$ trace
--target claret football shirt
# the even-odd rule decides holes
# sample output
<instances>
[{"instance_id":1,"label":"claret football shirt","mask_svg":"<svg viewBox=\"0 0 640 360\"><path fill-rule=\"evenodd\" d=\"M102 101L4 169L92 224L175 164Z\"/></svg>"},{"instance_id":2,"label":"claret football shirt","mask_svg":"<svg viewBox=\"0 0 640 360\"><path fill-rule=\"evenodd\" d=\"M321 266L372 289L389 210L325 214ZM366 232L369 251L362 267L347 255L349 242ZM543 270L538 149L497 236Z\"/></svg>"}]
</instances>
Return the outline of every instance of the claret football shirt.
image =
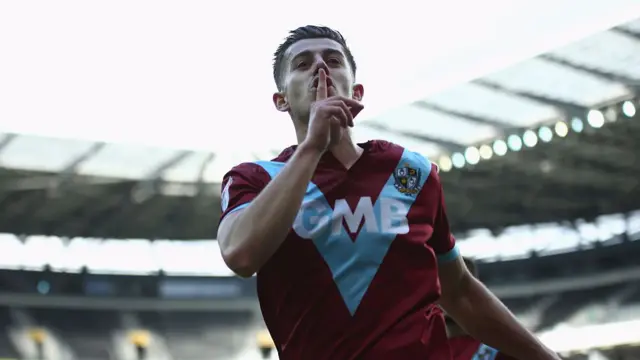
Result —
<instances>
[{"instance_id":1,"label":"claret football shirt","mask_svg":"<svg viewBox=\"0 0 640 360\"><path fill-rule=\"evenodd\" d=\"M445 212L442 189L436 167L421 155L385 141L370 141L359 145L364 149L362 157L348 170L329 152L323 156L308 187L300 210L284 243L257 274L258 295L264 319L282 360L419 359L451 359L442 313L434 307L440 293L437 271L438 262L455 260L458 255ZM222 186L222 217L246 207L282 169L295 150L291 146L273 160L239 164L226 174Z\"/></svg>"}]
</instances>

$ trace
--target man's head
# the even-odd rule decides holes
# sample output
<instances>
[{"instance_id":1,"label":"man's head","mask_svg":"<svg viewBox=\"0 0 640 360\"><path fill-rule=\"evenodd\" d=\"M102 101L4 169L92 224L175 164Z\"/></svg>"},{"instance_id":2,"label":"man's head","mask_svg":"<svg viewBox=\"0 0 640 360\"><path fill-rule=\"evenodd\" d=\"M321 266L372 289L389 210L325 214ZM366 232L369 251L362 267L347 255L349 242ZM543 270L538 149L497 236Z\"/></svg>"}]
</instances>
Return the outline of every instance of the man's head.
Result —
<instances>
[{"instance_id":1,"label":"man's head","mask_svg":"<svg viewBox=\"0 0 640 360\"><path fill-rule=\"evenodd\" d=\"M329 96L340 95L358 100L362 99L364 88L360 85L355 83L356 64L343 36L337 31L326 27L307 25L291 31L289 35L276 51L274 55L273 74L278 90L273 96L273 103L279 111L290 113L295 120L308 121L310 104L316 99L315 91L318 79L318 71L321 67L326 71L329 92Z\"/></svg>"}]
</instances>

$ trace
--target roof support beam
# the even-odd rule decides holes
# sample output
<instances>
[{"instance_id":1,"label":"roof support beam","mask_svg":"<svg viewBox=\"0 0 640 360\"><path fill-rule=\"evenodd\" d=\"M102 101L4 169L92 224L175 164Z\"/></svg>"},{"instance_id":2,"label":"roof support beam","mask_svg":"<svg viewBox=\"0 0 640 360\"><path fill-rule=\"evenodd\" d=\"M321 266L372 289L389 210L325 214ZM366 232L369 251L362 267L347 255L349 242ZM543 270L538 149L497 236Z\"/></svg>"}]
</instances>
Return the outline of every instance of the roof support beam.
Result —
<instances>
[{"instance_id":1,"label":"roof support beam","mask_svg":"<svg viewBox=\"0 0 640 360\"><path fill-rule=\"evenodd\" d=\"M81 216L76 219L73 230L81 233L85 233L89 232L95 234L101 233L115 235L121 232L116 226L129 223L129 221L123 220L132 216L133 209L141 209L145 207L146 200L154 196L161 182L162 175L168 170L186 159L194 153L191 151L178 151L176 154L160 164L154 169L149 172L143 179L137 182L124 181L105 188L104 196L105 200L93 214L89 216ZM124 189L117 190L112 187L124 187ZM87 203L83 203L79 208L84 208ZM213 159L210 155L207 160ZM203 166L209 163L204 161ZM139 226L143 222L138 222ZM200 171L204 171L203 167Z\"/></svg>"},{"instance_id":2,"label":"roof support beam","mask_svg":"<svg viewBox=\"0 0 640 360\"><path fill-rule=\"evenodd\" d=\"M197 189L196 196L199 196L205 193L206 188L205 177L205 173L216 157L216 153L210 153L202 163L199 169L196 181L197 185Z\"/></svg>"},{"instance_id":3,"label":"roof support beam","mask_svg":"<svg viewBox=\"0 0 640 360\"><path fill-rule=\"evenodd\" d=\"M176 153L176 154L160 164L154 169L148 173L145 177L146 180L156 180L160 178L164 172L177 165L193 154L195 152L186 150L184 151L180 151Z\"/></svg>"},{"instance_id":4,"label":"roof support beam","mask_svg":"<svg viewBox=\"0 0 640 360\"><path fill-rule=\"evenodd\" d=\"M185 184L185 186L191 186L195 187L194 197L189 198L187 197L175 198L176 205L171 207L170 211L163 214L165 218L163 222L162 230L163 234L174 234L176 230L172 224L183 224L182 230L182 234L175 234L175 237L198 237L197 234L208 233L213 233L211 230L211 222L202 222L201 214L209 214L212 218L216 218L220 215L215 213L220 209L219 202L213 206L214 211L211 211L211 205L219 201L220 191L221 191L220 184L216 183L207 183L205 176L208 169L212 165L216 158L216 153L210 153L201 163L193 184ZM157 221L157 217L150 217L150 221Z\"/></svg>"},{"instance_id":5,"label":"roof support beam","mask_svg":"<svg viewBox=\"0 0 640 360\"><path fill-rule=\"evenodd\" d=\"M570 117L574 117L585 118L589 110L587 107L558 99L554 99L549 97L522 90L510 89L500 84L483 79L477 79L472 82L476 84L496 91L502 92L507 94L524 98L556 108L563 112Z\"/></svg>"},{"instance_id":6,"label":"roof support beam","mask_svg":"<svg viewBox=\"0 0 640 360\"><path fill-rule=\"evenodd\" d=\"M57 196L61 190L64 190L64 186L71 182L76 174L78 167L83 163L87 161L103 149L106 144L104 143L96 143L88 148L84 153L73 159L66 165L61 168L55 175L51 175L31 176L27 178L23 178L6 187L16 190L29 190L44 189L48 190L50 196ZM0 152L2 149L2 140L0 140Z\"/></svg>"},{"instance_id":7,"label":"roof support beam","mask_svg":"<svg viewBox=\"0 0 640 360\"><path fill-rule=\"evenodd\" d=\"M111 212L109 216L104 217L99 228L96 230L106 233L117 233L123 225L128 222L123 219L132 218L139 218L145 214L140 213L143 209L148 210L146 205L149 200L157 195L162 181L162 175L169 169L175 166L193 154L193 151L178 151L176 154L167 159L152 170L129 191L121 196L119 203L120 211ZM135 208L136 213L133 212ZM150 211L154 210L148 209Z\"/></svg>"},{"instance_id":8,"label":"roof support beam","mask_svg":"<svg viewBox=\"0 0 640 360\"><path fill-rule=\"evenodd\" d=\"M569 60L550 54L542 54L540 58L553 63L571 68L572 69L580 71L607 81L621 83L631 90L635 95L640 94L640 79L636 79L595 68L575 63Z\"/></svg>"},{"instance_id":9,"label":"roof support beam","mask_svg":"<svg viewBox=\"0 0 640 360\"><path fill-rule=\"evenodd\" d=\"M621 27L615 27L610 30L617 33L622 34L635 39L635 40L640 41L640 33Z\"/></svg>"},{"instance_id":10,"label":"roof support beam","mask_svg":"<svg viewBox=\"0 0 640 360\"><path fill-rule=\"evenodd\" d=\"M98 142L89 147L87 150L72 160L59 171L58 176L54 181L50 183L49 192L52 195L58 195L60 191L64 191L66 186L71 182L76 174L77 170L81 165L95 156L106 147L106 143L102 142Z\"/></svg>"},{"instance_id":11,"label":"roof support beam","mask_svg":"<svg viewBox=\"0 0 640 360\"><path fill-rule=\"evenodd\" d=\"M184 199L167 216L174 219L173 223L178 223L185 224L185 228L189 232L193 232L195 238L200 233L213 233L209 227L211 223L204 222L200 221L199 214L209 214L214 219L219 218L219 213L212 212L208 207L219 199L221 189L219 184L206 183L205 175L207 170L215 160L216 154L210 153L200 166L196 181L196 192L194 197L190 199ZM219 212L220 207L218 202L213 208ZM170 233L173 231L165 231ZM189 237L189 234L184 235Z\"/></svg>"},{"instance_id":12,"label":"roof support beam","mask_svg":"<svg viewBox=\"0 0 640 360\"><path fill-rule=\"evenodd\" d=\"M18 135L14 134L4 134L0 139L0 161L1 159L1 153L16 139ZM5 183L3 183L3 189L0 189L0 205L9 193L9 189L6 188L10 187Z\"/></svg>"},{"instance_id":13,"label":"roof support beam","mask_svg":"<svg viewBox=\"0 0 640 360\"><path fill-rule=\"evenodd\" d=\"M73 231L79 235L76 236L106 237L98 231L104 226L105 219L111 219L123 212L131 198L129 195L137 183L131 182L124 182L113 186L108 186L99 198L100 202L92 207L91 213L86 213L82 212L74 223ZM115 237L119 234L108 234Z\"/></svg>"},{"instance_id":14,"label":"roof support beam","mask_svg":"<svg viewBox=\"0 0 640 360\"><path fill-rule=\"evenodd\" d=\"M17 204L12 212L13 216L19 216L23 214L31 214L35 217L40 217L44 207L41 205L51 197L59 196L62 190L63 192L66 186L72 181L78 167L83 163L95 155L104 148L105 144L100 142L92 145L85 152L73 159L61 169L57 176L48 178L41 178L43 188L46 192L44 196L37 196L42 194L36 191L31 194L31 196L27 196Z\"/></svg>"},{"instance_id":15,"label":"roof support beam","mask_svg":"<svg viewBox=\"0 0 640 360\"><path fill-rule=\"evenodd\" d=\"M161 178L164 172L177 165L193 154L193 151L179 151L173 156L161 163L147 174L143 179L139 181L138 185L132 190L131 195L136 203L141 203L156 195L159 186L161 182Z\"/></svg>"},{"instance_id":16,"label":"roof support beam","mask_svg":"<svg viewBox=\"0 0 640 360\"><path fill-rule=\"evenodd\" d=\"M430 110L462 119L474 123L492 126L500 129L505 132L521 129L520 128L506 122L496 119L492 119L447 108L424 101L417 101L412 104L413 106Z\"/></svg>"},{"instance_id":17,"label":"roof support beam","mask_svg":"<svg viewBox=\"0 0 640 360\"><path fill-rule=\"evenodd\" d=\"M99 142L94 144L90 147L83 153L71 161L66 165L62 169L59 174L64 175L74 174L77 170L79 166L83 163L87 161L99 153L107 144L103 142Z\"/></svg>"},{"instance_id":18,"label":"roof support beam","mask_svg":"<svg viewBox=\"0 0 640 360\"><path fill-rule=\"evenodd\" d=\"M13 134L4 134L0 140L0 154L8 145L9 147L10 143L14 141L18 136L19 135Z\"/></svg>"},{"instance_id":19,"label":"roof support beam","mask_svg":"<svg viewBox=\"0 0 640 360\"><path fill-rule=\"evenodd\" d=\"M364 122L361 126L369 127L369 128L381 131L388 132L392 134L398 135L416 140L423 142L434 144L445 149L450 152L456 152L463 151L467 147L462 144L451 141L438 138L423 134L418 134L414 132L405 131L393 129L385 125L379 123L377 122L370 121Z\"/></svg>"}]
</instances>

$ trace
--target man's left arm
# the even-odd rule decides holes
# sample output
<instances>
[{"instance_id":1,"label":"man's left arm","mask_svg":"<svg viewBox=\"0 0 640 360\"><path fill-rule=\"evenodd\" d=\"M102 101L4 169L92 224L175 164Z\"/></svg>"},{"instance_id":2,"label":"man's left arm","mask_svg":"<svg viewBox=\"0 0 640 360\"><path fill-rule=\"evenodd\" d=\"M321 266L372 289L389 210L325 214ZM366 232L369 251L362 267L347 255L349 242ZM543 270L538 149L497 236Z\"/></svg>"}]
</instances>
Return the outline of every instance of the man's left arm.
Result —
<instances>
[{"instance_id":1,"label":"man's left arm","mask_svg":"<svg viewBox=\"0 0 640 360\"><path fill-rule=\"evenodd\" d=\"M559 359L557 355L541 343L534 335L524 328L504 305L481 283L471 275L458 251L447 220L442 189L435 164L429 178L430 185L437 194L438 207L434 222L434 232L429 242L438 257L438 269L442 295L439 303L447 313L470 335L484 343L520 360Z\"/></svg>"},{"instance_id":2,"label":"man's left arm","mask_svg":"<svg viewBox=\"0 0 640 360\"><path fill-rule=\"evenodd\" d=\"M449 315L466 331L472 336L480 341L520 360L549 359L560 359L557 355L545 346L531 333L522 326L511 312L481 283L470 274L460 256L456 259L439 265L439 274L442 294L440 304Z\"/></svg>"}]
</instances>

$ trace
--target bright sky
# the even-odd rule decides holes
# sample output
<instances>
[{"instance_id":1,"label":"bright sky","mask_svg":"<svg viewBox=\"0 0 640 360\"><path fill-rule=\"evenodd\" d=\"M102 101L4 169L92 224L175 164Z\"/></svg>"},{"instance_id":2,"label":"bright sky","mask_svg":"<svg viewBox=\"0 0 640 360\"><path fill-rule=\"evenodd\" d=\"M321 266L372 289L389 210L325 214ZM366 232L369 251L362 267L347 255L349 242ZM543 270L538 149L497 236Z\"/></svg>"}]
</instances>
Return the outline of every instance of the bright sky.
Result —
<instances>
[{"instance_id":1,"label":"bright sky","mask_svg":"<svg viewBox=\"0 0 640 360\"><path fill-rule=\"evenodd\" d=\"M359 64L359 79L366 87L365 104L367 108L359 122L447 87L497 69L634 18L640 15L640 0L551 0L419 1L369 2L328 0L316 5L292 0L273 2L254 0L237 2L138 0L87 1L83 0L31 1L7 0L0 2L0 132L14 132L62 137L139 143L223 152L241 152L278 149L295 141L289 119L272 108L271 95L275 88L271 76L271 54L289 29L309 23L329 25L342 31L350 43ZM245 142L238 144L234 135L241 132Z\"/></svg>"}]
</instances>

